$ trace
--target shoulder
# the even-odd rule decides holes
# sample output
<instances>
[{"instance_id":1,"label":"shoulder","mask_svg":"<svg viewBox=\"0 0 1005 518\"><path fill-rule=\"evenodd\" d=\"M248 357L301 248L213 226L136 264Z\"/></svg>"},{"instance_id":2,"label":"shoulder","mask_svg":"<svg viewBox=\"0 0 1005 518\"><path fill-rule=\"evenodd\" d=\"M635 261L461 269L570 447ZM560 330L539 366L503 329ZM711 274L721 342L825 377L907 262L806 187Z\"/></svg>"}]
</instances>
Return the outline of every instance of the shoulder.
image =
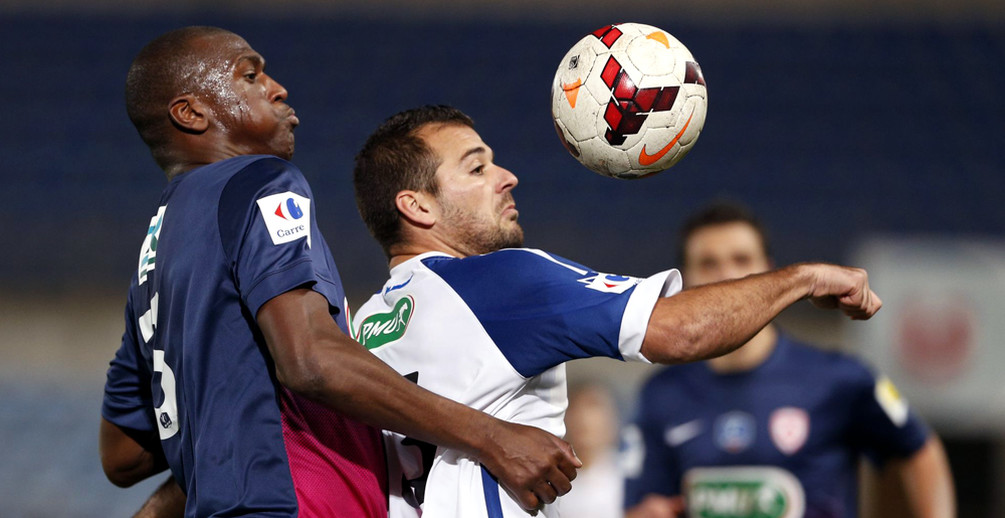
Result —
<instances>
[{"instance_id":1,"label":"shoulder","mask_svg":"<svg viewBox=\"0 0 1005 518\"><path fill-rule=\"evenodd\" d=\"M422 259L422 264L437 273L473 272L511 272L534 276L559 271L566 271L581 275L587 274L590 270L583 266L553 254L541 250L528 248L510 248L475 256L459 258L442 255L436 255Z\"/></svg>"},{"instance_id":2,"label":"shoulder","mask_svg":"<svg viewBox=\"0 0 1005 518\"><path fill-rule=\"evenodd\" d=\"M309 195L309 185L300 170L292 163L274 156L262 155L254 155L234 158L220 163L227 166L225 173L229 178L223 195L234 195L238 196L258 193L267 194L269 190L294 190L304 195Z\"/></svg>"}]
</instances>

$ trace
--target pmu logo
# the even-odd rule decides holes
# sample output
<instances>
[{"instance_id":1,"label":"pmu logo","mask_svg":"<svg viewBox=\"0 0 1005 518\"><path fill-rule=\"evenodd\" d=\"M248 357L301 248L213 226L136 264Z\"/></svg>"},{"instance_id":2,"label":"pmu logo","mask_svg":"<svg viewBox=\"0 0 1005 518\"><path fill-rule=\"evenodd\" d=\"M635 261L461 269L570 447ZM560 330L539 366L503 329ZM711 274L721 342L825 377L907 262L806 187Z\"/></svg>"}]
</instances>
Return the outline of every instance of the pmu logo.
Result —
<instances>
[{"instance_id":1,"label":"pmu logo","mask_svg":"<svg viewBox=\"0 0 1005 518\"><path fill-rule=\"evenodd\" d=\"M304 213L294 198L288 198L284 203L280 203L276 208L274 214L286 220L296 220L302 218Z\"/></svg>"}]
</instances>

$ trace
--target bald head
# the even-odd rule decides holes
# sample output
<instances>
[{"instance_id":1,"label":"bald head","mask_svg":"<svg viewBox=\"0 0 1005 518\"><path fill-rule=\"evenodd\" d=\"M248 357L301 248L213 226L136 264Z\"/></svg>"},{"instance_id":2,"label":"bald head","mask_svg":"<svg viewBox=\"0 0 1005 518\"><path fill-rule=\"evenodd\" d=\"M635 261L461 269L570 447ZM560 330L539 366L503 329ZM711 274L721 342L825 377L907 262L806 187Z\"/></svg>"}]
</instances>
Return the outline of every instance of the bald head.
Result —
<instances>
[{"instance_id":1,"label":"bald head","mask_svg":"<svg viewBox=\"0 0 1005 518\"><path fill-rule=\"evenodd\" d=\"M161 167L167 167L171 131L176 129L184 132L185 128L173 127L168 114L168 107L172 100L181 94L205 94L212 85L212 76L221 74L217 50L212 42L221 38L243 42L240 36L220 28L205 26L191 26L168 32L148 43L135 58L128 73L126 84L126 106L128 115L144 141L150 148L155 159Z\"/></svg>"}]
</instances>

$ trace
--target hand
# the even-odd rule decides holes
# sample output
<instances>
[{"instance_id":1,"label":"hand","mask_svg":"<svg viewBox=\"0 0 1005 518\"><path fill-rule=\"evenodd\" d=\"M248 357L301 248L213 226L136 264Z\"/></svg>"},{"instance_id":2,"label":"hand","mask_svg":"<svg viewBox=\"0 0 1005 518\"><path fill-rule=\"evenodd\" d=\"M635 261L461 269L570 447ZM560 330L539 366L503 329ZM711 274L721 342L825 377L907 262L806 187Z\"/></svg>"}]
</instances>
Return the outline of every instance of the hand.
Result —
<instances>
[{"instance_id":1,"label":"hand","mask_svg":"<svg viewBox=\"0 0 1005 518\"><path fill-rule=\"evenodd\" d=\"M865 320L871 318L882 306L882 300L869 288L867 272L862 269L826 264L811 264L803 266L812 269L813 281L809 296L814 305L827 309L839 309L854 320Z\"/></svg>"},{"instance_id":2,"label":"hand","mask_svg":"<svg viewBox=\"0 0 1005 518\"><path fill-rule=\"evenodd\" d=\"M497 420L494 430L490 431L492 450L479 456L480 462L498 479L500 483L526 510L538 510L545 504L554 502L557 497L568 493L582 463L575 454L570 445L561 439L538 428Z\"/></svg>"},{"instance_id":3,"label":"hand","mask_svg":"<svg viewBox=\"0 0 1005 518\"><path fill-rule=\"evenodd\" d=\"M654 494L649 494L638 504L626 511L625 518L677 518L683 515L685 508L683 497L679 496L674 497L670 497Z\"/></svg>"}]
</instances>

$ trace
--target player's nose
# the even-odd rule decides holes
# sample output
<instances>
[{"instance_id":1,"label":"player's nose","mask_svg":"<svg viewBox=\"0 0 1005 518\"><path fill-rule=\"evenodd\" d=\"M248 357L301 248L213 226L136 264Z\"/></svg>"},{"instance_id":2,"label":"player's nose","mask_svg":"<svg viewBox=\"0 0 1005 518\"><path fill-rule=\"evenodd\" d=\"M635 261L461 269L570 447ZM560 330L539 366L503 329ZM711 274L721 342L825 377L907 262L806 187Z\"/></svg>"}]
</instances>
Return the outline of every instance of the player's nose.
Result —
<instances>
[{"instance_id":1,"label":"player's nose","mask_svg":"<svg viewBox=\"0 0 1005 518\"><path fill-rule=\"evenodd\" d=\"M276 102L285 101L288 97L288 91L279 83L267 75L268 79L268 88L267 92L269 100L272 102Z\"/></svg>"},{"instance_id":2,"label":"player's nose","mask_svg":"<svg viewBox=\"0 0 1005 518\"><path fill-rule=\"evenodd\" d=\"M516 175L507 169L500 166L496 166L500 173L499 191L502 192L515 188L519 181Z\"/></svg>"}]
</instances>

